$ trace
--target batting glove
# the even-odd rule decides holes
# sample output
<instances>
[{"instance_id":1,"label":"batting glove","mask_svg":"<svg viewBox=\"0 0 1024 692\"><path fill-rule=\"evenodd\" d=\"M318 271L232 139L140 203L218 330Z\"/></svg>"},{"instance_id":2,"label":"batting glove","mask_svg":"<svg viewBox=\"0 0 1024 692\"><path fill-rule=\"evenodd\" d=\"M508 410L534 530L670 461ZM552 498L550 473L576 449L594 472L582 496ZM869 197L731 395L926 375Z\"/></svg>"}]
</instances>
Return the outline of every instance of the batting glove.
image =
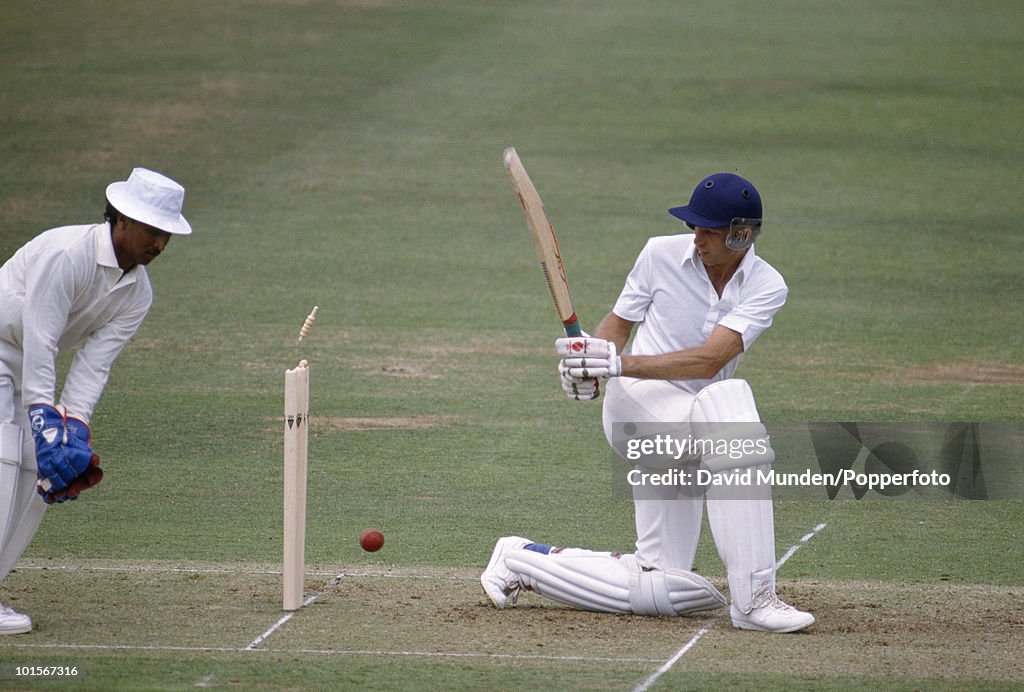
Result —
<instances>
[{"instance_id":1,"label":"batting glove","mask_svg":"<svg viewBox=\"0 0 1024 692\"><path fill-rule=\"evenodd\" d=\"M610 354L609 347L614 348L614 343L605 340L587 336L580 337L562 337L555 340L555 347L556 353L560 358L589 356L596 357L606 357Z\"/></svg>"},{"instance_id":2,"label":"batting glove","mask_svg":"<svg viewBox=\"0 0 1024 692\"><path fill-rule=\"evenodd\" d=\"M556 340L556 353L562 357L561 370L564 376L577 379L604 378L621 375L621 359L613 342L590 337L588 338L561 338Z\"/></svg>"},{"instance_id":3,"label":"batting glove","mask_svg":"<svg viewBox=\"0 0 1024 692\"><path fill-rule=\"evenodd\" d=\"M561 385L568 398L575 401L586 401L595 400L600 397L600 381L595 378L575 378L567 375L562 371L561 364L559 367Z\"/></svg>"}]
</instances>

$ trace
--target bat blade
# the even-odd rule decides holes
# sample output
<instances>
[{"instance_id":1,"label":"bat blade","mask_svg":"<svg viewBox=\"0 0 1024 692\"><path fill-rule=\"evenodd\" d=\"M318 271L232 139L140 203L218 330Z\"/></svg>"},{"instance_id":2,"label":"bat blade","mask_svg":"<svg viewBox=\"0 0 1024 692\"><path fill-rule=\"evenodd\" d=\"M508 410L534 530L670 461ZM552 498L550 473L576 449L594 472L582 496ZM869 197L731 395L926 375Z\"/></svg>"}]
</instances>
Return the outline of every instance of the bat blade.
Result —
<instances>
[{"instance_id":1,"label":"bat blade","mask_svg":"<svg viewBox=\"0 0 1024 692\"><path fill-rule=\"evenodd\" d=\"M541 198L520 159L514 147L507 147L503 155L503 162L513 188L519 199L541 268L557 312L567 336L581 336L581 329L574 308L565 267L552 226L549 220Z\"/></svg>"}]
</instances>

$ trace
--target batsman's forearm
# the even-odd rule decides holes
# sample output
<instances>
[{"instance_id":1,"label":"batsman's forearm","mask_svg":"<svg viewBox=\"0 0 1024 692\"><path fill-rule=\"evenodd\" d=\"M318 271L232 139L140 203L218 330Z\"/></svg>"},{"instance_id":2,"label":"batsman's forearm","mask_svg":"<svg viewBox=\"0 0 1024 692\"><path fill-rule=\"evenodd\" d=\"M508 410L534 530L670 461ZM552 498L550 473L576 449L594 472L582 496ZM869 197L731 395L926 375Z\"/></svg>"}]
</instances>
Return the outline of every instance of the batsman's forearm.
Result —
<instances>
[{"instance_id":1,"label":"batsman's forearm","mask_svg":"<svg viewBox=\"0 0 1024 692\"><path fill-rule=\"evenodd\" d=\"M618 354L623 352L630 337L634 323L623 319L613 313L609 313L598 325L595 330L594 336L615 343Z\"/></svg>"},{"instance_id":2,"label":"batsman's forearm","mask_svg":"<svg viewBox=\"0 0 1024 692\"><path fill-rule=\"evenodd\" d=\"M623 355L621 359L622 365L621 376L643 379L683 380L704 379L711 379L721 368L719 360L699 349L688 349L683 351L653 356L643 356Z\"/></svg>"},{"instance_id":3,"label":"batsman's forearm","mask_svg":"<svg viewBox=\"0 0 1024 692\"><path fill-rule=\"evenodd\" d=\"M643 356L622 355L622 376L647 379L684 380L712 378L730 361L743 351L742 336L730 329L720 325L715 327L708 339L700 346L657 355Z\"/></svg>"}]
</instances>

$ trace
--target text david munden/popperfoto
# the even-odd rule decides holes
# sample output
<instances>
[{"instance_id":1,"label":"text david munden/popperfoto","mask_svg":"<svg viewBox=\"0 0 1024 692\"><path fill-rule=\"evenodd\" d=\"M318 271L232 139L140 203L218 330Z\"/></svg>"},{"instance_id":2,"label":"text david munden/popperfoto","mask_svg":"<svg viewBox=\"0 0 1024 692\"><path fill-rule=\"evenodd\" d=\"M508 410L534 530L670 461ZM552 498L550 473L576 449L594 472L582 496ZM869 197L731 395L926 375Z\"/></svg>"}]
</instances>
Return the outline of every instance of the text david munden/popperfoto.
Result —
<instances>
[{"instance_id":1,"label":"text david munden/popperfoto","mask_svg":"<svg viewBox=\"0 0 1024 692\"><path fill-rule=\"evenodd\" d=\"M851 469L844 469L834 473L818 473L809 470L797 473L784 473L754 467L715 472L704 468L682 469L671 469L655 472L634 468L627 475L627 481L632 486L736 487L773 486L830 487L854 485L870 490L884 490L891 487L948 487L952 482L949 474L917 470L907 473L859 473Z\"/></svg>"}]
</instances>

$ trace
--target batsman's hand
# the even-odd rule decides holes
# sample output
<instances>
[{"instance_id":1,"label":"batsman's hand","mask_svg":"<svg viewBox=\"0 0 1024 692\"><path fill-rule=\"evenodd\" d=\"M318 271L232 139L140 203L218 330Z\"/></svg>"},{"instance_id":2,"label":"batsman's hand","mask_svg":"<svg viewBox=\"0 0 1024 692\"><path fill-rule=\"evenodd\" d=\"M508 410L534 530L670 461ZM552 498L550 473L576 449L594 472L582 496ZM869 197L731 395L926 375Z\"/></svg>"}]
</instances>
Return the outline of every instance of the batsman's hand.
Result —
<instances>
[{"instance_id":1,"label":"batsman's hand","mask_svg":"<svg viewBox=\"0 0 1024 692\"><path fill-rule=\"evenodd\" d=\"M560 363L559 368L561 385L568 398L575 401L586 401L595 400L600 397L600 381L596 378L575 378L565 374Z\"/></svg>"},{"instance_id":2,"label":"batsman's hand","mask_svg":"<svg viewBox=\"0 0 1024 692\"><path fill-rule=\"evenodd\" d=\"M607 340L589 337L558 338L555 343L556 353L562 358L560 368L564 376L576 379L587 379L612 377L621 375L621 358L618 354L615 343Z\"/></svg>"}]
</instances>

